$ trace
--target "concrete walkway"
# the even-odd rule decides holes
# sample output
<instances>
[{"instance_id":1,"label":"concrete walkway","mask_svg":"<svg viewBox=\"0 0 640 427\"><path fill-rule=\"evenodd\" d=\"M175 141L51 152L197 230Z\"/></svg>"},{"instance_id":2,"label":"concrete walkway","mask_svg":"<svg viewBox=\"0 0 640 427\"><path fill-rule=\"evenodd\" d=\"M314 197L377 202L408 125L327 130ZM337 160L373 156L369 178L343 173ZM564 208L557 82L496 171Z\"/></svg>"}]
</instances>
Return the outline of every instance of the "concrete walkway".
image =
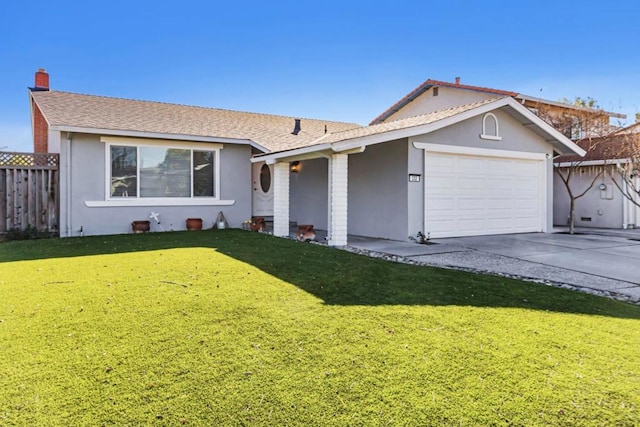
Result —
<instances>
[{"instance_id":1,"label":"concrete walkway","mask_svg":"<svg viewBox=\"0 0 640 427\"><path fill-rule=\"evenodd\" d=\"M558 285L566 285L593 293L640 303L640 230L577 229L574 235L564 234L561 228L554 233L535 233L438 239L433 239L431 244L425 245L355 236L348 236L349 249L359 252L384 255L396 259L427 265L475 271L516 277Z\"/></svg>"}]
</instances>

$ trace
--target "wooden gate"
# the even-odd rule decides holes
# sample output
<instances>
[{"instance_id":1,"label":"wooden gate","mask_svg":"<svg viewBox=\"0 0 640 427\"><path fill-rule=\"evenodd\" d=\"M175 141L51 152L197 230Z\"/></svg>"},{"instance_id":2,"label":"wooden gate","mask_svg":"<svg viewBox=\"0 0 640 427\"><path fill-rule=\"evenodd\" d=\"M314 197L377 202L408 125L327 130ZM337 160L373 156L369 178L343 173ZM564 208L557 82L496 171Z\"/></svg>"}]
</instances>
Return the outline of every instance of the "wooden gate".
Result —
<instances>
[{"instance_id":1,"label":"wooden gate","mask_svg":"<svg viewBox=\"0 0 640 427\"><path fill-rule=\"evenodd\" d=\"M59 155L48 153L22 153L0 152L0 235L12 230L24 230L30 227L40 231L59 232Z\"/></svg>"}]
</instances>

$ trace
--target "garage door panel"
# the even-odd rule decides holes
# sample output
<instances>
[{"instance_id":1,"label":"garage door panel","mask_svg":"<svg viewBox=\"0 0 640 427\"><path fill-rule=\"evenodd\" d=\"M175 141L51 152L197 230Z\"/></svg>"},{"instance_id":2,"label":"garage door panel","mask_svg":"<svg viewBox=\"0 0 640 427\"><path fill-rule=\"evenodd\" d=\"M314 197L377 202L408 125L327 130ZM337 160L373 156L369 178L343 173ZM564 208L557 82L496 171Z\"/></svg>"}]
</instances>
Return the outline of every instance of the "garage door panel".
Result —
<instances>
[{"instance_id":1,"label":"garage door panel","mask_svg":"<svg viewBox=\"0 0 640 427\"><path fill-rule=\"evenodd\" d=\"M464 177L458 178L458 188L463 189L476 190L484 188L484 183L480 176L470 176L468 177Z\"/></svg>"},{"instance_id":2,"label":"garage door panel","mask_svg":"<svg viewBox=\"0 0 640 427\"><path fill-rule=\"evenodd\" d=\"M430 233L437 235L438 234L449 234L455 231L450 220L445 219L440 220L434 220L431 225L431 229Z\"/></svg>"},{"instance_id":3,"label":"garage door panel","mask_svg":"<svg viewBox=\"0 0 640 427\"><path fill-rule=\"evenodd\" d=\"M478 232L482 231L485 227L485 221L477 219L467 219L465 220L459 220L457 229L464 232Z\"/></svg>"},{"instance_id":4,"label":"garage door panel","mask_svg":"<svg viewBox=\"0 0 640 427\"><path fill-rule=\"evenodd\" d=\"M425 167L425 231L431 233L432 237L445 237L542 231L543 217L542 199L545 192L543 175L545 171L542 160L516 159L498 157L426 152Z\"/></svg>"},{"instance_id":5,"label":"garage door panel","mask_svg":"<svg viewBox=\"0 0 640 427\"><path fill-rule=\"evenodd\" d=\"M488 177L486 179L487 185L490 190L511 190L513 186L513 182L509 180L504 178L500 178Z\"/></svg>"},{"instance_id":6,"label":"garage door panel","mask_svg":"<svg viewBox=\"0 0 640 427\"><path fill-rule=\"evenodd\" d=\"M475 171L482 168L485 160L481 158L467 157L459 157L457 162L457 166L460 171L465 171L473 173Z\"/></svg>"},{"instance_id":7,"label":"garage door panel","mask_svg":"<svg viewBox=\"0 0 640 427\"><path fill-rule=\"evenodd\" d=\"M455 188L455 184L450 177L444 176L432 176L428 182L425 182L426 188L431 190L438 191L447 191L451 190Z\"/></svg>"},{"instance_id":8,"label":"garage door panel","mask_svg":"<svg viewBox=\"0 0 640 427\"><path fill-rule=\"evenodd\" d=\"M481 211L485 209L485 200L476 198L460 198L459 201L458 208L462 211Z\"/></svg>"}]
</instances>

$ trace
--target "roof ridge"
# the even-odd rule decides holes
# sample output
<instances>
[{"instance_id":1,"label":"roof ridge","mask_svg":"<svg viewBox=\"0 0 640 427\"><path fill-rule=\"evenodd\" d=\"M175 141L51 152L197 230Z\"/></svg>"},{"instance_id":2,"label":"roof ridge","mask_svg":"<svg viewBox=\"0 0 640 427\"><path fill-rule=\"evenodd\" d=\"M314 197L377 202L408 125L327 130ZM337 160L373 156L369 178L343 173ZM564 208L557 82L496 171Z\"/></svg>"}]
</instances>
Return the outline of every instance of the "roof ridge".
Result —
<instances>
[{"instance_id":1,"label":"roof ridge","mask_svg":"<svg viewBox=\"0 0 640 427\"><path fill-rule=\"evenodd\" d=\"M419 117L435 116L440 115L445 112L448 112L456 110L468 110L503 99L505 97L495 97L477 101L466 104L459 105L432 111L407 117L400 118L395 120L382 122L368 125L358 129L374 129L378 127L382 128L391 124L397 124L404 121L409 122ZM355 131L355 128L335 132L331 132L316 140L314 142L321 140L329 135L338 136L343 133Z\"/></svg>"},{"instance_id":2,"label":"roof ridge","mask_svg":"<svg viewBox=\"0 0 640 427\"><path fill-rule=\"evenodd\" d=\"M279 118L307 120L324 123L332 123L352 125L363 127L359 124L354 122L348 122L333 120L329 120L297 116L289 116L281 114L275 114L237 110L213 107L175 103L163 101L158 101L144 100L120 97L112 96L89 94L57 90L48 90L50 91L31 92L35 94L57 93L94 98L109 99L121 101L125 101L138 103L153 104L191 108L218 111L244 114Z\"/></svg>"},{"instance_id":3,"label":"roof ridge","mask_svg":"<svg viewBox=\"0 0 640 427\"><path fill-rule=\"evenodd\" d=\"M467 89L500 94L502 95L515 97L521 94L520 93L501 89L498 89L481 86L469 85L464 84L441 81L432 79L428 79L425 83L427 84L438 85L448 87Z\"/></svg>"}]
</instances>

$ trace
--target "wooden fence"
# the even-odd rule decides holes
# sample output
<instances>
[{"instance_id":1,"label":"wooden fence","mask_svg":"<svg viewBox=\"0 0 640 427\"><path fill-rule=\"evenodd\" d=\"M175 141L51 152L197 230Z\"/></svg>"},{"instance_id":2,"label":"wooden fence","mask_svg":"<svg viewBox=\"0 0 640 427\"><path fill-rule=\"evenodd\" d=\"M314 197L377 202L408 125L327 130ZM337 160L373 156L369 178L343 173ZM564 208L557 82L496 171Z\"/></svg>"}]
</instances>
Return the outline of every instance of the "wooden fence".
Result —
<instances>
[{"instance_id":1,"label":"wooden fence","mask_svg":"<svg viewBox=\"0 0 640 427\"><path fill-rule=\"evenodd\" d=\"M12 230L24 230L30 227L40 231L59 232L59 154L41 153L24 153L0 152L0 235Z\"/></svg>"}]
</instances>

